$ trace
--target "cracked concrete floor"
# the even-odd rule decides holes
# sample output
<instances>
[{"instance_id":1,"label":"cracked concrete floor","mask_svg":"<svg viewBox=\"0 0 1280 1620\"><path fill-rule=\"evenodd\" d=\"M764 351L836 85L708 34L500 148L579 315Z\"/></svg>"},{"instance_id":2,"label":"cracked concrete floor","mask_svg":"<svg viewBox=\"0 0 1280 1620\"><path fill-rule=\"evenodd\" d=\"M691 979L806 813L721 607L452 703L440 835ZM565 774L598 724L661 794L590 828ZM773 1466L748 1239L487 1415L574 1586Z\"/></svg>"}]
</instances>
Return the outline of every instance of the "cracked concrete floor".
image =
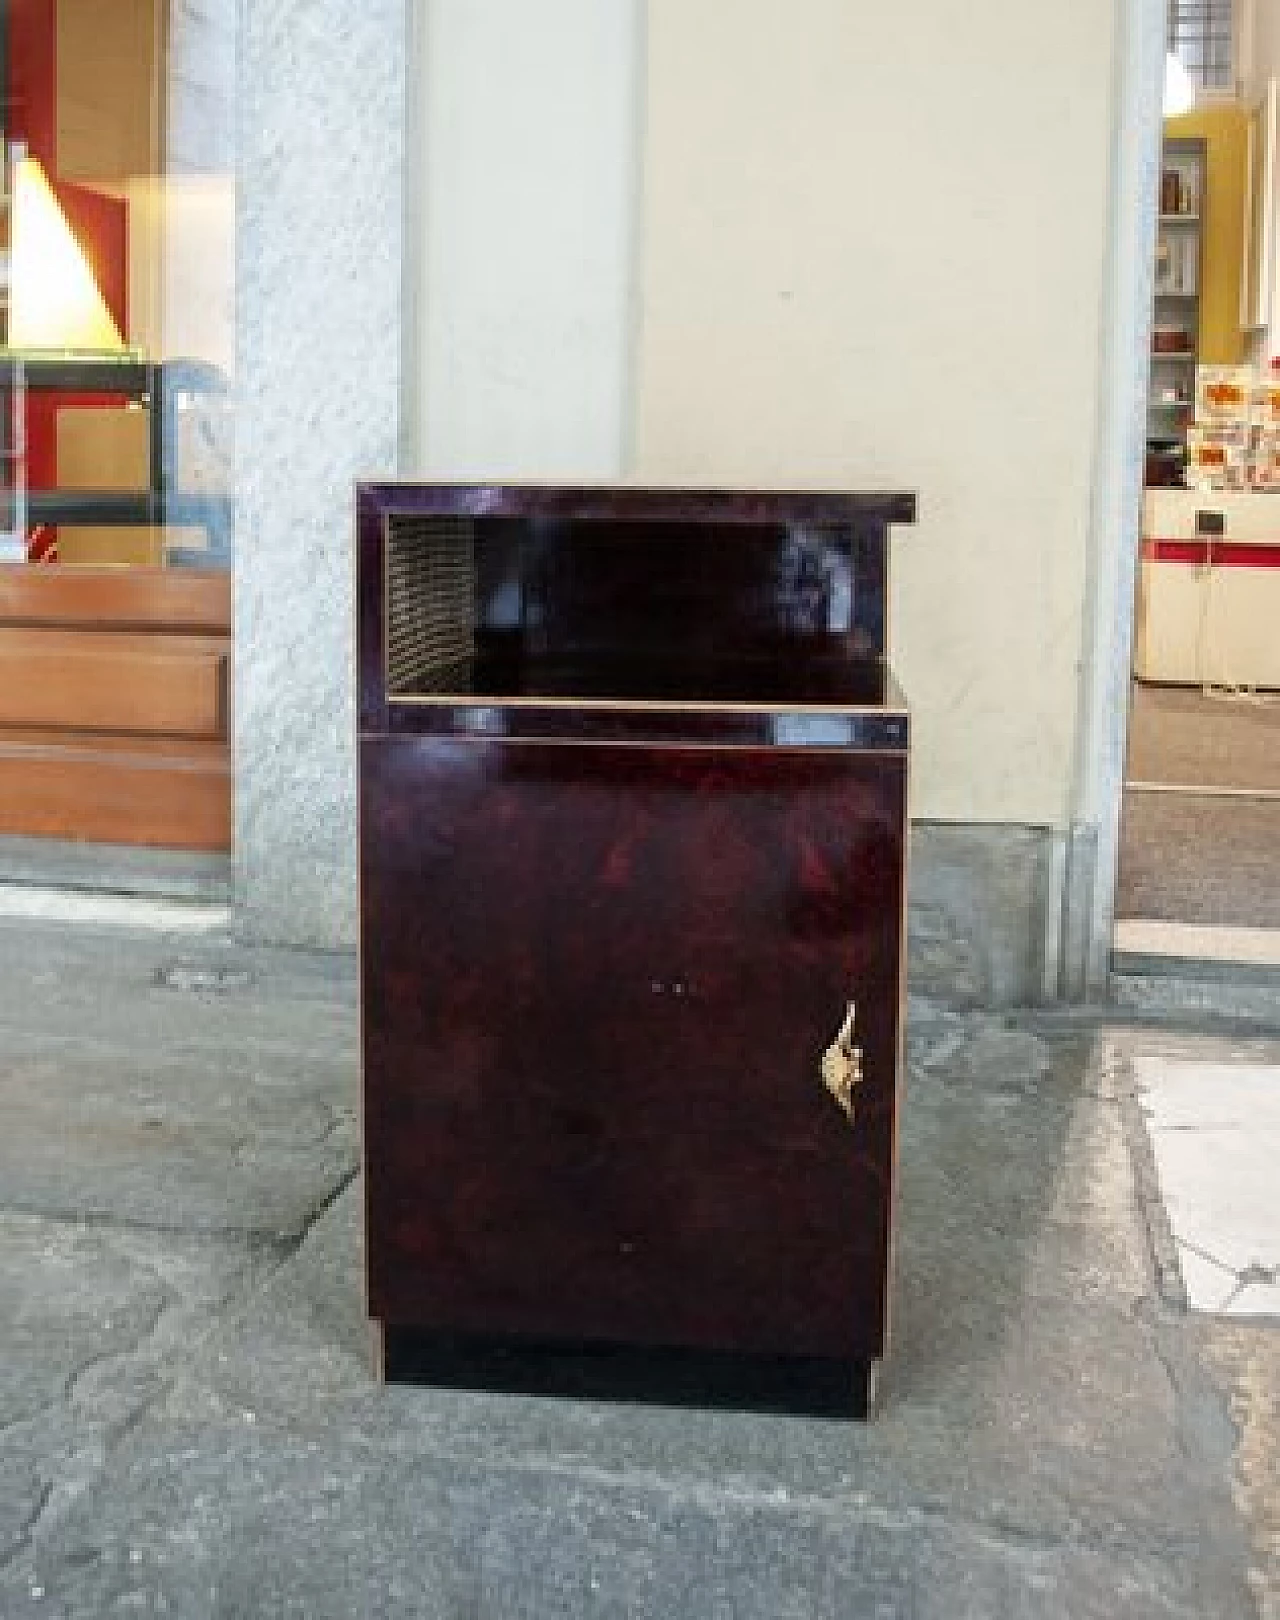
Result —
<instances>
[{"instance_id":1,"label":"cracked concrete floor","mask_svg":"<svg viewBox=\"0 0 1280 1620\"><path fill-rule=\"evenodd\" d=\"M142 935L0 922L0 1614L7 1620L165 1614L183 1617L644 1616L1116 1617L1280 1617L1280 1326L1188 1314L1134 1090L1132 1053L1146 1035L1043 1017L1001 1019L916 998L909 1023L894 1351L879 1420L869 1428L811 1417L374 1387L360 1293L355 992L348 962Z\"/></svg>"}]
</instances>

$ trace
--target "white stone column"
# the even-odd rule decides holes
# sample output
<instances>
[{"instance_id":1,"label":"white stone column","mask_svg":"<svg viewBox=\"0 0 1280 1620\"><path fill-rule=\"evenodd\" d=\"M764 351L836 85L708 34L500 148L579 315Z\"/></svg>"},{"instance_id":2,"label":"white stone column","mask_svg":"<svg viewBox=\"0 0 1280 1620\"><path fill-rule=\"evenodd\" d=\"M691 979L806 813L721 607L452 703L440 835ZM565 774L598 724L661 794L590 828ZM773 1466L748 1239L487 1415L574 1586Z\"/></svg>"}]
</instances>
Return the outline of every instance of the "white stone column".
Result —
<instances>
[{"instance_id":1,"label":"white stone column","mask_svg":"<svg viewBox=\"0 0 1280 1620\"><path fill-rule=\"evenodd\" d=\"M321 946L348 946L356 936L356 870L353 629L353 482L396 473L401 379L406 24L403 0L241 0L238 90L236 544L235 577L235 861L238 913L244 931L255 938Z\"/></svg>"}]
</instances>

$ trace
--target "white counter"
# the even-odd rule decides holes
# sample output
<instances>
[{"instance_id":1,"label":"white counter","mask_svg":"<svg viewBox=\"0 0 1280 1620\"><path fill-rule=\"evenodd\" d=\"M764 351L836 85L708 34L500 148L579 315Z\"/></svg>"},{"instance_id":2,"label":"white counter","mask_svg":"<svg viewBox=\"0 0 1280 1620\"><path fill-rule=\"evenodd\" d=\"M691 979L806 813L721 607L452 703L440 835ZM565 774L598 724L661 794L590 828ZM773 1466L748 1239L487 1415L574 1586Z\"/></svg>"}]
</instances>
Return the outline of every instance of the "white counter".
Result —
<instances>
[{"instance_id":1,"label":"white counter","mask_svg":"<svg viewBox=\"0 0 1280 1620\"><path fill-rule=\"evenodd\" d=\"M1174 489L1150 489L1145 491L1136 621L1134 671L1138 679L1170 683L1280 689L1280 493L1211 493ZM1220 520L1221 533L1208 532Z\"/></svg>"}]
</instances>

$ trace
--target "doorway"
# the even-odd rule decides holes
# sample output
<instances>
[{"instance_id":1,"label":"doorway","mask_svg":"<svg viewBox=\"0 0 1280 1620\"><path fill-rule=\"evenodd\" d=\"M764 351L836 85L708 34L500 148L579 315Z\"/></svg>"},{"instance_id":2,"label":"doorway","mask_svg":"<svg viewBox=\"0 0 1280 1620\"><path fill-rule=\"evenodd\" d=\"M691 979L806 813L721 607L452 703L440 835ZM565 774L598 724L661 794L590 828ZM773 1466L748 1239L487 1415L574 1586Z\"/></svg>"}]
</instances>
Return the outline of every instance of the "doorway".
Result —
<instances>
[{"instance_id":1,"label":"doorway","mask_svg":"<svg viewBox=\"0 0 1280 1620\"><path fill-rule=\"evenodd\" d=\"M60 877L73 854L80 881L116 883L122 854L143 871L146 850L170 873L228 858L231 844L231 404L234 274L234 8L171 5L169 0L1 0L0 83L3 87L3 197L0 206L0 466L0 877Z\"/></svg>"},{"instance_id":2,"label":"doorway","mask_svg":"<svg viewBox=\"0 0 1280 1620\"><path fill-rule=\"evenodd\" d=\"M1165 44L1173 64L1168 93L1190 92L1192 105L1163 107L1145 427L1145 476L1141 498L1128 725L1117 864L1114 941L1117 952L1151 958L1280 964L1280 621L1280 363L1280 293L1274 244L1280 200L1276 179L1276 80L1280 75L1280 36L1266 7L1182 5L1173 0Z\"/></svg>"}]
</instances>

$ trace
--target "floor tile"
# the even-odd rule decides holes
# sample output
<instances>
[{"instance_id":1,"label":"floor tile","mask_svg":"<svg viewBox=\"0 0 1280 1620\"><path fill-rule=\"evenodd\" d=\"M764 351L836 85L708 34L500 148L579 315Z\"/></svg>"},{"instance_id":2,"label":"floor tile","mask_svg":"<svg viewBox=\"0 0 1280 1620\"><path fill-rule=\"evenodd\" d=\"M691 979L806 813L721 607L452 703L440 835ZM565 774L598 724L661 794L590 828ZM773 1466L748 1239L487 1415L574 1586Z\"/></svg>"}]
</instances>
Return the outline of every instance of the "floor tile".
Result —
<instances>
[{"instance_id":1,"label":"floor tile","mask_svg":"<svg viewBox=\"0 0 1280 1620\"><path fill-rule=\"evenodd\" d=\"M1213 1311L1221 1310L1226 1302L1240 1290L1239 1279L1234 1270L1199 1253L1179 1240L1177 1246L1180 1269L1191 1309Z\"/></svg>"},{"instance_id":2,"label":"floor tile","mask_svg":"<svg viewBox=\"0 0 1280 1620\"><path fill-rule=\"evenodd\" d=\"M1135 1063L1134 1072L1171 1228L1179 1243L1189 1301L1195 1309L1223 1309L1224 1302L1212 1264L1240 1273L1250 1266L1280 1267L1280 1198L1277 1194L1277 1167L1280 1163L1280 1068L1243 1058L1238 1062L1203 1062L1164 1054L1145 1056Z\"/></svg>"},{"instance_id":3,"label":"floor tile","mask_svg":"<svg viewBox=\"0 0 1280 1620\"><path fill-rule=\"evenodd\" d=\"M1234 1317L1259 1316L1280 1316L1280 1284L1269 1284L1253 1283L1245 1286L1223 1309L1223 1314Z\"/></svg>"},{"instance_id":4,"label":"floor tile","mask_svg":"<svg viewBox=\"0 0 1280 1620\"><path fill-rule=\"evenodd\" d=\"M1193 925L1155 919L1126 918L1116 921L1113 942L1115 950L1137 954L1269 966L1280 965L1280 928Z\"/></svg>"}]
</instances>

